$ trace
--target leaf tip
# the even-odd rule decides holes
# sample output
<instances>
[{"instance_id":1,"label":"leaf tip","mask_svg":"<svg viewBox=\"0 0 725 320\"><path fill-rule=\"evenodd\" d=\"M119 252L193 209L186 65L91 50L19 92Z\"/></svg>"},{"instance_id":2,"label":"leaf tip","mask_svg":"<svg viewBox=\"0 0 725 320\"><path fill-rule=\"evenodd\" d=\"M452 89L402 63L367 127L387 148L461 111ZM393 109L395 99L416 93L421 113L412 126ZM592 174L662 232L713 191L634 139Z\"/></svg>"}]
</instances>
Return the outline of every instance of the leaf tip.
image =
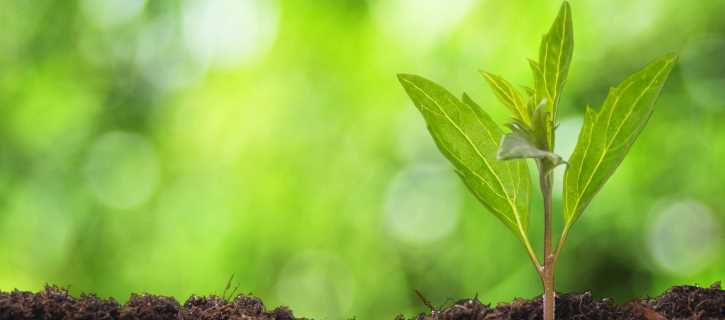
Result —
<instances>
[{"instance_id":1,"label":"leaf tip","mask_svg":"<svg viewBox=\"0 0 725 320\"><path fill-rule=\"evenodd\" d=\"M402 82L406 80L411 78L413 76L412 74L402 73L398 73L396 76L399 81Z\"/></svg>"},{"instance_id":2,"label":"leaf tip","mask_svg":"<svg viewBox=\"0 0 725 320\"><path fill-rule=\"evenodd\" d=\"M479 72L489 84L493 85L496 82L497 76L489 72L483 70L479 70Z\"/></svg>"},{"instance_id":3,"label":"leaf tip","mask_svg":"<svg viewBox=\"0 0 725 320\"><path fill-rule=\"evenodd\" d=\"M665 60L666 58L669 62L674 64L678 62L679 60L679 55L675 53L672 52L665 55Z\"/></svg>"},{"instance_id":4,"label":"leaf tip","mask_svg":"<svg viewBox=\"0 0 725 320\"><path fill-rule=\"evenodd\" d=\"M569 1L563 1L562 4L562 10L566 10L569 11L571 10L570 3Z\"/></svg>"}]
</instances>

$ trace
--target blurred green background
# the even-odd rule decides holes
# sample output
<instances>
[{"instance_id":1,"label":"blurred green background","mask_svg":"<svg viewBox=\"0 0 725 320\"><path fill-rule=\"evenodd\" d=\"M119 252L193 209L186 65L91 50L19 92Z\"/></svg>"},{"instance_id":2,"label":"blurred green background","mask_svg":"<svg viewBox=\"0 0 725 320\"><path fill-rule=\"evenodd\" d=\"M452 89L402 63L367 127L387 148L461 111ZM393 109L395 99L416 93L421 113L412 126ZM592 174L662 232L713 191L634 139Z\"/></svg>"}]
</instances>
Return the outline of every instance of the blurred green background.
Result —
<instances>
[{"instance_id":1,"label":"blurred green background","mask_svg":"<svg viewBox=\"0 0 725 320\"><path fill-rule=\"evenodd\" d=\"M526 58L536 58L539 41L556 14L560 1L386 0L271 1L263 0L161 1L133 0L1 1L0 7L0 290L37 290L47 282L70 287L72 293L93 292L125 301L131 292L145 291L184 299L191 294L221 293L232 273L241 291L258 295L270 306L288 304L297 315L328 319L388 319L400 311L408 314L425 309L412 292L417 288L436 304L472 295L490 303L537 295L541 287L520 242L470 195L435 148L422 121L394 76L400 72L420 73L457 93L467 92L501 123L508 117L476 70L481 69L500 74L516 84L531 84ZM572 231L557 271L559 291L593 290L596 297L613 296L619 301L659 293L674 284L708 284L725 278L725 29L724 1L573 1L575 52L560 114L558 151L568 157L574 147L586 103L599 107L610 86L667 51L682 55L650 122L626 160ZM541 199L534 198L531 231L537 248L541 248ZM561 192L555 193L557 213Z\"/></svg>"}]
</instances>

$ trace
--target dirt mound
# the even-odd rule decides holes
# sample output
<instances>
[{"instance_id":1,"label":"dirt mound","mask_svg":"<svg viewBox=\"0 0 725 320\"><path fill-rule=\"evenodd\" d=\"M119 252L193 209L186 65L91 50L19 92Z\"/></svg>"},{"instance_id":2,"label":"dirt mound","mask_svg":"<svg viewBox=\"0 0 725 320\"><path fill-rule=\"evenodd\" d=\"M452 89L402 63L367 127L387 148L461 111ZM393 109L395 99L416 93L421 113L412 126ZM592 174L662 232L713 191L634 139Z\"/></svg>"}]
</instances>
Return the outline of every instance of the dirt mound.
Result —
<instances>
[{"instance_id":1,"label":"dirt mound","mask_svg":"<svg viewBox=\"0 0 725 320\"><path fill-rule=\"evenodd\" d=\"M104 299L84 294L77 298L70 296L67 290L48 285L43 291L36 293L22 291L0 292L0 320L31 319L51 320L56 319L99 320L114 319L143 320L188 319L213 320L295 320L294 313L284 306L268 311L260 299L246 295L240 295L230 301L217 296L202 297L194 295L181 305L174 298L145 294L132 294L128 302L122 305L112 299ZM725 293L718 283L706 288L691 286L675 286L656 298L638 299L619 306L611 299L593 299L591 292L559 294L556 301L557 319L570 320L632 320L663 320L686 319L704 320L725 319ZM502 303L494 307L480 302L477 298L461 300L446 308L421 314L409 319L416 320L535 320L542 318L541 297L531 299L517 299L510 303ZM399 315L395 320L404 320L405 316Z\"/></svg>"},{"instance_id":2,"label":"dirt mound","mask_svg":"<svg viewBox=\"0 0 725 320\"><path fill-rule=\"evenodd\" d=\"M599 300L593 298L591 292L558 294L556 301L556 318L564 320L608 320L612 319L623 320L664 320L683 319L706 320L720 320L725 319L725 291L721 290L720 284L716 283L709 288L703 288L692 286L679 286L673 287L663 294L657 297L632 301L623 305L618 305L611 299L606 298ZM489 305L481 303L477 298L461 300L446 308L439 310L432 310L426 314L422 314L409 319L416 320L508 320L512 319L533 320L542 320L542 305L541 297L532 299L517 299L510 303L502 303L493 308ZM395 320L404 320L405 316L399 315Z\"/></svg>"},{"instance_id":3,"label":"dirt mound","mask_svg":"<svg viewBox=\"0 0 725 320\"><path fill-rule=\"evenodd\" d=\"M252 296L240 295L230 301L216 296L204 297L192 296L181 306L174 298L144 294L133 294L125 305L121 305L113 299L101 299L94 295L81 295L78 299L70 296L67 290L51 286L47 286L43 291L36 293L20 291L16 290L12 292L0 292L0 320L14 320L33 319L52 320L56 319L99 320L113 319L134 320L189 319L214 320L219 319L237 320L292 320L296 319L291 311L285 307L280 307L268 312L261 300Z\"/></svg>"}]
</instances>

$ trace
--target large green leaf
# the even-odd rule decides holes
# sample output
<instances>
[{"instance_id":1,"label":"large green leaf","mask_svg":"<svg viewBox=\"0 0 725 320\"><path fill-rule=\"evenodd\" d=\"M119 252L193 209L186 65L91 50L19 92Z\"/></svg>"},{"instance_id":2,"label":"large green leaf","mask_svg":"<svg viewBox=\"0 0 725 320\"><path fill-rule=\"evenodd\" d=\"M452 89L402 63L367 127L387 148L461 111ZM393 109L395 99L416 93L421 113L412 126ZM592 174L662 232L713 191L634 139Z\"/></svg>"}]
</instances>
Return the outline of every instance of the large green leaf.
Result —
<instances>
[{"instance_id":1,"label":"large green leaf","mask_svg":"<svg viewBox=\"0 0 725 320\"><path fill-rule=\"evenodd\" d=\"M454 166L458 174L466 185L482 204L486 207L525 242L528 223L528 213L530 186L530 176L524 160L502 161L495 159L502 134L501 130L485 112L468 97L464 95L463 100L458 99L442 87L428 80L416 75L400 74L399 80L416 106L422 114L439 149Z\"/></svg>"},{"instance_id":2,"label":"large green leaf","mask_svg":"<svg viewBox=\"0 0 725 320\"><path fill-rule=\"evenodd\" d=\"M564 177L564 218L567 226L573 224L622 161L650 117L654 109L655 102L677 59L676 55L668 55L655 61L626 79L616 87L611 89L599 113L588 107L578 142L572 155Z\"/></svg>"}]
</instances>

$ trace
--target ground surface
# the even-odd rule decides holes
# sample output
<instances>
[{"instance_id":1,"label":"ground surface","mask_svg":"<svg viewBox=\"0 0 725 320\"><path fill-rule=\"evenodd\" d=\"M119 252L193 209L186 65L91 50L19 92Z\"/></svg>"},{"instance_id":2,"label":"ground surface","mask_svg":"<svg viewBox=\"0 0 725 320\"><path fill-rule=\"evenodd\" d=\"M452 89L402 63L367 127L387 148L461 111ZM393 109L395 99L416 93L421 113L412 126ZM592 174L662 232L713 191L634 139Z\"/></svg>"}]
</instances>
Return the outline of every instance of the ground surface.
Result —
<instances>
[{"instance_id":1,"label":"ground surface","mask_svg":"<svg viewBox=\"0 0 725 320\"><path fill-rule=\"evenodd\" d=\"M240 320L294 320L293 312L283 306L268 312L260 299L248 296L241 295L231 301L227 301L216 296L206 297L191 296L182 306L174 298L150 295L132 295L126 304L121 305L112 299L100 299L93 295L83 295L79 298L72 298L66 290L55 287L46 287L44 291L36 293L17 291L9 292L0 292L0 320L19 319L40 319L44 320L65 319L91 320L96 319L152 320L175 319L190 319L213 320L217 319Z\"/></svg>"},{"instance_id":2,"label":"ground surface","mask_svg":"<svg viewBox=\"0 0 725 320\"><path fill-rule=\"evenodd\" d=\"M725 291L721 290L720 284L716 283L709 288L702 288L691 286L681 286L673 287L658 297L632 301L623 305L616 304L610 299L594 300L590 292L579 294L561 294L557 296L556 307L556 318L570 320L612 320L663 320L686 319L698 320L725 319ZM431 311L425 314L421 314L409 319L418 320L506 320L512 319L531 320L542 319L542 310L541 297L529 300L519 299L515 300L511 303L498 304L494 309L474 298L462 300L444 309ZM404 316L400 315L395 320L404 320Z\"/></svg>"},{"instance_id":3,"label":"ground surface","mask_svg":"<svg viewBox=\"0 0 725 320\"><path fill-rule=\"evenodd\" d=\"M289 320L297 319L289 309L283 306L268 312L261 300L250 296L241 295L230 301L215 296L207 297L192 296L182 305L172 298L150 295L132 295L127 303L122 305L111 299L100 299L93 295L83 295L79 298L71 297L66 290L55 287L46 287L43 291L36 293L17 291L0 293L0 320L13 319L40 319L44 320L61 319L118 319L161 320L165 319ZM717 283L708 288L689 286L674 287L656 298L637 300L619 306L609 299L595 300L590 293L576 294L560 294L557 298L557 319L577 320L600 319L631 320L663 320L686 319L700 320L725 319L725 293ZM510 303L500 304L493 308L474 298L462 300L444 309L436 310L410 318L416 320L532 320L541 319L541 298L528 300L518 299ZM395 319L406 319L401 315Z\"/></svg>"}]
</instances>

